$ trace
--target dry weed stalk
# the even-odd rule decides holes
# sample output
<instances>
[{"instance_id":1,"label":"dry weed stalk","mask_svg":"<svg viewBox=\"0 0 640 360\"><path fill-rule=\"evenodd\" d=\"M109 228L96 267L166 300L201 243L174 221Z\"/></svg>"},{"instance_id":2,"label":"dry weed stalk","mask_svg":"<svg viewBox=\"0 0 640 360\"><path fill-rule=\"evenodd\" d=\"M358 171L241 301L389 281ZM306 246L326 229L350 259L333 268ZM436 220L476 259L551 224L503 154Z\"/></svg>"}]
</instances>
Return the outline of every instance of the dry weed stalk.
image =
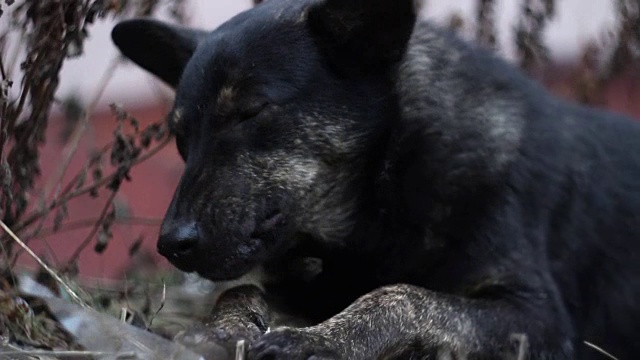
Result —
<instances>
[{"instance_id":1,"label":"dry weed stalk","mask_svg":"<svg viewBox=\"0 0 640 360\"><path fill-rule=\"evenodd\" d=\"M584 49L580 65L580 73L575 85L575 93L577 100L587 104L604 105L603 91L611 80L636 69L635 79L639 79L637 74L638 66L640 62L640 2L636 0L613 0L616 11L617 21L612 28L604 31L603 41L599 43L593 41ZM630 89L629 94L635 93L634 89ZM629 102L634 101L630 97Z\"/></svg>"},{"instance_id":2,"label":"dry weed stalk","mask_svg":"<svg viewBox=\"0 0 640 360\"><path fill-rule=\"evenodd\" d=\"M477 5L476 22L477 20L476 31L476 41L481 44L492 48L496 48L497 38L495 24L495 0L478 0Z\"/></svg>"},{"instance_id":3,"label":"dry weed stalk","mask_svg":"<svg viewBox=\"0 0 640 360\"><path fill-rule=\"evenodd\" d=\"M520 65L523 69L531 73L536 73L549 60L548 50L544 42L544 31L549 22L555 14L555 0L522 0L520 19L515 29L515 42L519 53Z\"/></svg>"},{"instance_id":4,"label":"dry weed stalk","mask_svg":"<svg viewBox=\"0 0 640 360\"><path fill-rule=\"evenodd\" d=\"M0 31L0 219L27 243L34 238L64 230L68 215L67 208L69 202L81 196L97 196L99 190L106 189L109 194L100 216L91 222L85 220L82 224L91 228L85 240L76 250L64 269L72 268L83 250L97 238L96 251L104 250L111 236L111 226L116 221L113 202L122 182L128 180L131 168L151 157L171 141L162 119L141 130L138 122L125 111L114 105L112 109L118 125L111 143L98 150L70 181L63 182L69 165L77 155L79 143L90 124L91 117L108 83L123 59L114 59L97 85L87 107L80 109L79 120L74 123L57 170L42 189L35 188L35 181L40 175L40 150L43 145L52 107L62 104L55 96L61 69L67 59L83 55L83 47L91 26L97 19L109 16L120 18L135 16L153 16L161 6L168 7L169 12L179 23L185 20L186 0L25 0L14 3L6 0L2 15L9 25ZM16 260L20 250L3 232L0 238L2 258ZM9 38L22 40L10 47ZM52 219L54 226L46 228L45 224ZM70 225L78 228L77 222Z\"/></svg>"}]
</instances>

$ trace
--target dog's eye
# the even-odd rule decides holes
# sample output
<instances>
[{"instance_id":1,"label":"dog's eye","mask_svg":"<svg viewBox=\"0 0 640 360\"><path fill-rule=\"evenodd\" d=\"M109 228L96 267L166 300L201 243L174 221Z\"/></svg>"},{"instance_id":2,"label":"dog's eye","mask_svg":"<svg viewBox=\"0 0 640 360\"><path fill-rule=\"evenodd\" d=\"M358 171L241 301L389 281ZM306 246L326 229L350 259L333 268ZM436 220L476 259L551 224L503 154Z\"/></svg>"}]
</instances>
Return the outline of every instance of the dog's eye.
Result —
<instances>
[{"instance_id":1,"label":"dog's eye","mask_svg":"<svg viewBox=\"0 0 640 360\"><path fill-rule=\"evenodd\" d=\"M259 101L254 101L248 104L241 110L240 115L240 120L243 121L251 119L255 117L261 113L269 104L269 102L265 100Z\"/></svg>"}]
</instances>

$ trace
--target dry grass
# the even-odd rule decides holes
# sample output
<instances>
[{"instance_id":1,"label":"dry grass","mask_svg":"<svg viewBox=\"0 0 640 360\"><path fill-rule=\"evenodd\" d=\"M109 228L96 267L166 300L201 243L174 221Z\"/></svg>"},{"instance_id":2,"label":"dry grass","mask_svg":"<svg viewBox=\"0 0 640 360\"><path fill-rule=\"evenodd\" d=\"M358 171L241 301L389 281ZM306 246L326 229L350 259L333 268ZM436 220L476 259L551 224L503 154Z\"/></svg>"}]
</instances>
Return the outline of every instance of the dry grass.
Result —
<instances>
[{"instance_id":1,"label":"dry grass","mask_svg":"<svg viewBox=\"0 0 640 360\"><path fill-rule=\"evenodd\" d=\"M73 269L78 258L87 246L97 239L96 252L104 248L111 237L111 227L115 220L113 202L122 182L130 180L129 173L132 167L148 159L169 143L170 137L162 120L140 130L137 120L113 104L113 113L118 125L113 141L95 153L82 169L67 182L63 181L71 162L78 154L78 145L89 125L96 106L101 99L105 89L123 59L114 58L105 70L86 107L79 109L79 118L71 129L57 170L40 189L33 188L40 173L40 148L43 143L52 108L67 105L54 97L58 84L61 67L67 59L82 55L84 42L94 21L109 16L118 18L153 14L160 5L161 1L127 1L85 0L51 1L26 0L12 5L11 12L3 15L10 18L10 25L0 33L0 69L3 90L0 94L0 168L2 172L0 194L0 219L28 244L32 240L64 229L68 218L67 206L70 201L83 196L96 196L99 190L104 189L109 193L100 216L92 224L83 224L90 228L85 240L76 250L62 271ZM5 235L0 238L2 254L9 264L14 264L21 250ZM184 1L173 1L168 4L179 19L183 17ZM9 38L26 40L9 44ZM54 228L44 227L51 219Z\"/></svg>"},{"instance_id":2,"label":"dry grass","mask_svg":"<svg viewBox=\"0 0 640 360\"><path fill-rule=\"evenodd\" d=\"M17 299L6 302L6 307L0 309L0 329L15 325L23 330L26 339L34 340L38 328L28 324L34 309L32 303L15 292L17 274L12 273L18 256L24 252L38 261L46 275L65 295L78 304L97 307L92 294L85 293L73 278L79 257L91 246L97 252L103 251L111 238L111 228L116 221L144 223L147 219L116 219L113 201L124 181L130 181L130 169L155 155L172 140L162 119L144 128L140 128L138 121L117 105L112 105L113 116L118 125L112 141L94 153L77 173L67 176L70 164L79 154L78 145L90 126L95 109L114 74L123 61L119 56L111 60L89 97L88 105L80 107L55 97L59 82L61 68L67 60L83 55L84 44L94 23L108 17L119 19L136 16L152 16L160 9L167 10L178 23L184 21L186 0L73 0L57 1L22 0L17 2L5 1L1 8L3 25L0 29L0 228L0 271L7 276L0 292L5 299ZM68 115L76 118L68 132L62 158L54 174L45 181L43 187L35 188L36 181L40 174L40 153L52 112L57 107ZM66 263L54 269L30 250L29 242L51 234L77 228L87 228L87 235ZM67 209L69 203L81 197L96 197L99 191L108 192L97 219L69 219ZM0 336L9 336L9 340L16 340L15 333L0 331ZM47 345L47 341L39 342L35 339L34 344ZM13 319L24 324L9 324Z\"/></svg>"}]
</instances>

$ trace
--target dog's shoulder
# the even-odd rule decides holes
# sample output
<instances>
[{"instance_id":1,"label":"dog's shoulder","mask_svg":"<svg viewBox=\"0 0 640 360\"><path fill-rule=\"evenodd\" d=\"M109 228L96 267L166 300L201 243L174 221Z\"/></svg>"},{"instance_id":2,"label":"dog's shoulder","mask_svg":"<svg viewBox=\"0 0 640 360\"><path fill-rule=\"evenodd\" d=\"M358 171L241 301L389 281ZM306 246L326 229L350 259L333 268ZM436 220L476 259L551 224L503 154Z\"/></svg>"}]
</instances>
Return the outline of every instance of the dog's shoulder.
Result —
<instances>
[{"instance_id":1,"label":"dog's shoulder","mask_svg":"<svg viewBox=\"0 0 640 360\"><path fill-rule=\"evenodd\" d=\"M464 41L454 34L423 19L417 23L402 61L399 66L394 80L398 99L400 119L395 129L390 156L400 158L413 153L415 162L420 162L426 176L431 178L430 186L446 192L457 192L483 182L487 184L501 180L517 157L527 123L532 115L530 108L546 102L548 97L545 91L537 84L529 79L513 66L489 51Z\"/></svg>"}]
</instances>

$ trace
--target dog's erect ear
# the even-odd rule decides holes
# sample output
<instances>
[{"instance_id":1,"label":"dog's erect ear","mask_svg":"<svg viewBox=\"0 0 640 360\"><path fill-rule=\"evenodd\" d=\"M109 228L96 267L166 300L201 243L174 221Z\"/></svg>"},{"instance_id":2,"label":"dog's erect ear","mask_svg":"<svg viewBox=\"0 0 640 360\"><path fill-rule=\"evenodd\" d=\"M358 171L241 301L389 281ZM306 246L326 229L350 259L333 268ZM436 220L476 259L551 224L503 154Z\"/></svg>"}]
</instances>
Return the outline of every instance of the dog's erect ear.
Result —
<instances>
[{"instance_id":1,"label":"dog's erect ear","mask_svg":"<svg viewBox=\"0 0 640 360\"><path fill-rule=\"evenodd\" d=\"M114 27L111 34L113 41L123 54L137 64L151 73L157 76L169 85L175 88L180 78L186 64L195 50L199 42L208 33L172 25L151 19L133 19L121 22Z\"/></svg>"},{"instance_id":2,"label":"dog's erect ear","mask_svg":"<svg viewBox=\"0 0 640 360\"><path fill-rule=\"evenodd\" d=\"M347 67L349 71L359 69L366 70L385 69L401 60L414 27L418 11L415 0L325 0L312 7L308 14L308 23L321 48L338 67Z\"/></svg>"}]
</instances>

